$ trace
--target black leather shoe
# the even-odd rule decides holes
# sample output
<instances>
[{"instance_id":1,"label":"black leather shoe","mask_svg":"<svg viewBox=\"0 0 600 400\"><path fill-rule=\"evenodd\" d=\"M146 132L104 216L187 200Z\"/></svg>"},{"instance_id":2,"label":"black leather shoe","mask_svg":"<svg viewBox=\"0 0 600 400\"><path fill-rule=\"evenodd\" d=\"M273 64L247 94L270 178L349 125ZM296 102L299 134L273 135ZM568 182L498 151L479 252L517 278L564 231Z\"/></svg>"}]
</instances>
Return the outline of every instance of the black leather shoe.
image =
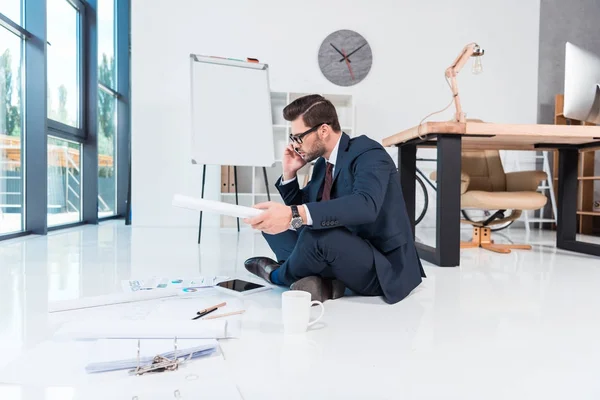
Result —
<instances>
[{"instance_id":1,"label":"black leather shoe","mask_svg":"<svg viewBox=\"0 0 600 400\"><path fill-rule=\"evenodd\" d=\"M267 257L252 257L245 261L244 265L247 270L253 274L265 280L270 283L274 283L270 279L270 273L279 268L280 264L273 260Z\"/></svg>"},{"instance_id":2,"label":"black leather shoe","mask_svg":"<svg viewBox=\"0 0 600 400\"><path fill-rule=\"evenodd\" d=\"M344 283L336 279L335 279L330 281L330 282L332 286L332 299L336 299L340 298L344 296L345 290L346 288Z\"/></svg>"},{"instance_id":3,"label":"black leather shoe","mask_svg":"<svg viewBox=\"0 0 600 400\"><path fill-rule=\"evenodd\" d=\"M323 302L327 300L343 297L345 290L345 284L338 280L324 279L318 276L308 276L297 281L290 286L290 290L299 290L311 293L312 300Z\"/></svg>"}]
</instances>

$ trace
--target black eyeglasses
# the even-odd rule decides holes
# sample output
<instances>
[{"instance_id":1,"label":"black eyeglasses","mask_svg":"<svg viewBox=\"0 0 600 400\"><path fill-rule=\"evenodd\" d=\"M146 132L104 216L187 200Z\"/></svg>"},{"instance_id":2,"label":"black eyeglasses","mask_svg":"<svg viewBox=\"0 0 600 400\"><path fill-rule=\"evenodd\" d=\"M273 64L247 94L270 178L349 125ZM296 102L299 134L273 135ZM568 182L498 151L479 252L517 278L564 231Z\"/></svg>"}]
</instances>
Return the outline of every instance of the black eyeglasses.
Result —
<instances>
[{"instance_id":1,"label":"black eyeglasses","mask_svg":"<svg viewBox=\"0 0 600 400\"><path fill-rule=\"evenodd\" d=\"M302 144L303 142L302 138L307 135L315 131L320 127L325 124L330 124L328 123L321 123L317 125L304 132L297 135L290 134L289 136L290 140L298 144Z\"/></svg>"}]
</instances>

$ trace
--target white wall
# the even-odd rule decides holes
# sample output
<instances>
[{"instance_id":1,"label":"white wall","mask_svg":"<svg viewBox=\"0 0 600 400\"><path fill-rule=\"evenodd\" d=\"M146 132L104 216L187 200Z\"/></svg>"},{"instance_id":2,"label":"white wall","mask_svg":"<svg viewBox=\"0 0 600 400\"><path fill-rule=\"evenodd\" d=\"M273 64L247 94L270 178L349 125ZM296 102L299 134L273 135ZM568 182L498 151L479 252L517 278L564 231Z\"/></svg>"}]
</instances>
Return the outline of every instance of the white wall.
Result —
<instances>
[{"instance_id":1,"label":"white wall","mask_svg":"<svg viewBox=\"0 0 600 400\"><path fill-rule=\"evenodd\" d=\"M134 225L197 226L197 214L173 208L170 204L173 193L200 194L201 168L190 165L189 63L189 53L239 57L255 57L269 64L272 91L351 93L355 96L357 132L378 140L417 124L421 118L446 106L452 98L444 78L444 71L468 42L476 41L487 51L483 60L484 73L478 76L470 75L470 62L458 78L463 107L468 117L496 122L535 123L537 110L539 0L508 0L492 2L475 0L437 1L395 0L340 0L291 2L276 0L201 1L197 0L133 0L132 5L132 208ZM323 39L337 29L353 29L362 34L369 42L373 52L373 65L369 75L362 83L350 88L337 87L324 78L318 68L317 53ZM212 165L207 176L208 198L216 198L219 189L220 169ZM453 115L450 108L445 114L434 116L433 120L447 120ZM208 218L207 224L217 224L217 218ZM233 117L231 123L244 124Z\"/></svg>"}]
</instances>

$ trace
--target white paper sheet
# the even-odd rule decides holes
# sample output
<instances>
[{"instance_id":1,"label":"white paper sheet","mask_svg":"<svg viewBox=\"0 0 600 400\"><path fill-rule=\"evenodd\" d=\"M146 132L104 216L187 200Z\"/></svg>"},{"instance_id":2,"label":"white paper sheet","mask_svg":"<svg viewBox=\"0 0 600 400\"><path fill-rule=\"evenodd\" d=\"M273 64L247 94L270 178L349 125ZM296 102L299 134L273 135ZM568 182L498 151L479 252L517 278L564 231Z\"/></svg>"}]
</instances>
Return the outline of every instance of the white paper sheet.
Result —
<instances>
[{"instance_id":1,"label":"white paper sheet","mask_svg":"<svg viewBox=\"0 0 600 400\"><path fill-rule=\"evenodd\" d=\"M244 302L236 297L229 296L225 296L216 291L214 296L210 296L185 299L179 298L168 299L163 301L148 314L145 319L149 321L184 321L189 319L195 315L197 311L225 302L227 304L206 316L214 316L242 310L245 310ZM232 321L241 320L244 315L234 315L236 316L222 317L225 320ZM212 321L206 320L202 322Z\"/></svg>"},{"instance_id":2,"label":"white paper sheet","mask_svg":"<svg viewBox=\"0 0 600 400\"><path fill-rule=\"evenodd\" d=\"M124 292L126 293L142 291L171 291L178 292L184 289L203 288L213 287L220 282L226 281L230 278L227 276L200 276L191 278L187 277L152 277L145 279L122 280L121 285Z\"/></svg>"},{"instance_id":3,"label":"white paper sheet","mask_svg":"<svg viewBox=\"0 0 600 400\"><path fill-rule=\"evenodd\" d=\"M239 336L240 324L232 323L225 319L205 320L141 320L137 321L115 320L75 321L65 323L55 332L54 339L61 340L118 339L138 338L157 339L168 338L172 339L176 337L182 339L217 339L235 337Z\"/></svg>"},{"instance_id":4,"label":"white paper sheet","mask_svg":"<svg viewBox=\"0 0 600 400\"><path fill-rule=\"evenodd\" d=\"M250 218L258 215L263 211L251 207L241 206L223 202L215 201L176 194L173 198L172 205L177 207L218 214L223 215L240 218Z\"/></svg>"},{"instance_id":5,"label":"white paper sheet","mask_svg":"<svg viewBox=\"0 0 600 400\"><path fill-rule=\"evenodd\" d=\"M121 285L124 293L112 293L104 295L94 296L75 299L50 302L48 308L48 312L51 313L98 307L103 306L144 301L166 298L178 296L182 297L200 295L204 290L208 291L218 283L231 279L227 276L210 276L202 277L200 276L195 278L167 278L159 277L141 280L122 280Z\"/></svg>"},{"instance_id":6,"label":"white paper sheet","mask_svg":"<svg viewBox=\"0 0 600 400\"><path fill-rule=\"evenodd\" d=\"M114 293L103 295L87 297L76 299L50 302L48 306L48 312L50 313L90 308L103 306L152 300L177 296L177 292L173 291L141 291L125 293Z\"/></svg>"}]
</instances>

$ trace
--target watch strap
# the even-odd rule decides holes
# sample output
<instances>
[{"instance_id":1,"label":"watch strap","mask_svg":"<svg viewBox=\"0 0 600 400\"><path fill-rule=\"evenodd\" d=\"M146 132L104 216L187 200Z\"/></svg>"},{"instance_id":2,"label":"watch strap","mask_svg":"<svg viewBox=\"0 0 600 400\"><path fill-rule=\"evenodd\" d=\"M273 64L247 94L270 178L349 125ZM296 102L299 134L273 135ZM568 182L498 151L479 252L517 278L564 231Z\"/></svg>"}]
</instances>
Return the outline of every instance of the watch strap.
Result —
<instances>
[{"instance_id":1,"label":"watch strap","mask_svg":"<svg viewBox=\"0 0 600 400\"><path fill-rule=\"evenodd\" d=\"M296 205L292 205L291 207L292 213L292 218L296 218L300 217L299 210L298 212L298 207Z\"/></svg>"}]
</instances>

